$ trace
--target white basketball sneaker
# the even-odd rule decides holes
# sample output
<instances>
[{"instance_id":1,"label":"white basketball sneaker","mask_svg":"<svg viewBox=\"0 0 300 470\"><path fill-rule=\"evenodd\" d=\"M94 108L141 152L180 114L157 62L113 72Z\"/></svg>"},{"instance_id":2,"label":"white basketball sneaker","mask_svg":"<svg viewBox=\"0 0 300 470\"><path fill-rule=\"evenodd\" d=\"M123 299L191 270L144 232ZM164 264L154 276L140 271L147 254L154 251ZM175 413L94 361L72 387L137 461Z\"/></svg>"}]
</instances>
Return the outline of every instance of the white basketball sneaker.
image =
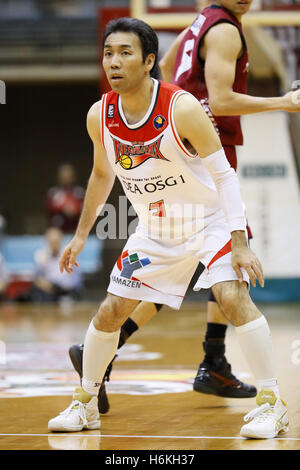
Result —
<instances>
[{"instance_id":1,"label":"white basketball sneaker","mask_svg":"<svg viewBox=\"0 0 300 470\"><path fill-rule=\"evenodd\" d=\"M241 436L251 438L264 439L273 438L288 431L288 415L286 405L281 399L276 397L275 393L271 390L262 389L257 396L256 400L258 407L253 410L244 417L244 421L250 422L241 427Z\"/></svg>"},{"instance_id":2,"label":"white basketball sneaker","mask_svg":"<svg viewBox=\"0 0 300 470\"><path fill-rule=\"evenodd\" d=\"M49 431L58 431L73 432L80 431L84 429L100 429L100 421L98 407L98 398L89 394L82 389L82 387L77 387L73 396L73 400L70 406L56 417L52 419L48 423L48 427Z\"/></svg>"}]
</instances>

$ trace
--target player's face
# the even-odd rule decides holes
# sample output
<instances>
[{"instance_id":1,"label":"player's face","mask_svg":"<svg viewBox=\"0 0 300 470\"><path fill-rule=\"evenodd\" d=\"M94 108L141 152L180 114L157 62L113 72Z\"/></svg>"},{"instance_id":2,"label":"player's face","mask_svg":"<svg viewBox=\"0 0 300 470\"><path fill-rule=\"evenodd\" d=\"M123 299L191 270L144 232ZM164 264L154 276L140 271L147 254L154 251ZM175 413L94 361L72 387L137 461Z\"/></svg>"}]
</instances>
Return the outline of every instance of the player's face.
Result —
<instances>
[{"instance_id":1,"label":"player's face","mask_svg":"<svg viewBox=\"0 0 300 470\"><path fill-rule=\"evenodd\" d=\"M220 4L231 12L235 15L239 17L243 15L248 11L251 6L253 0L220 0Z\"/></svg>"},{"instance_id":2,"label":"player's face","mask_svg":"<svg viewBox=\"0 0 300 470\"><path fill-rule=\"evenodd\" d=\"M106 39L104 46L104 51L102 64L111 88L118 93L125 93L135 88L141 83L151 70L151 64L149 67L149 61L151 62L152 53L147 57L145 63L143 61L142 47L138 35L134 33L120 32L116 32L110 34Z\"/></svg>"}]
</instances>

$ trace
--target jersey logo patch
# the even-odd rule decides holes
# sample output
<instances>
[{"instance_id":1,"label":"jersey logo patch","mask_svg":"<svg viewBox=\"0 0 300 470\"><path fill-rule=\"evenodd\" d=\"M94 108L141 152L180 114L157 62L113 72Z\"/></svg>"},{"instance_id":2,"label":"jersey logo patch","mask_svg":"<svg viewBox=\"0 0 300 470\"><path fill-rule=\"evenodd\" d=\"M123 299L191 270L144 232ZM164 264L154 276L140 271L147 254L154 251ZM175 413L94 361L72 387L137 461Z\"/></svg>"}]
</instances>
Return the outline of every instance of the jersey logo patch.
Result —
<instances>
[{"instance_id":1,"label":"jersey logo patch","mask_svg":"<svg viewBox=\"0 0 300 470\"><path fill-rule=\"evenodd\" d=\"M154 124L155 129L160 130L163 128L166 122L166 119L161 115L159 115L155 117L153 121L153 126Z\"/></svg>"},{"instance_id":2,"label":"jersey logo patch","mask_svg":"<svg viewBox=\"0 0 300 470\"><path fill-rule=\"evenodd\" d=\"M107 118L113 118L114 116L114 104L109 104L107 110Z\"/></svg>"},{"instance_id":3,"label":"jersey logo patch","mask_svg":"<svg viewBox=\"0 0 300 470\"><path fill-rule=\"evenodd\" d=\"M121 271L120 276L128 279L132 279L132 275L134 271L143 267L149 264L151 264L151 262L149 258L144 258L140 259L138 253L134 253L130 255L129 254L127 250L120 255L120 257L117 262L117 265L120 271Z\"/></svg>"},{"instance_id":4,"label":"jersey logo patch","mask_svg":"<svg viewBox=\"0 0 300 470\"><path fill-rule=\"evenodd\" d=\"M170 161L164 157L160 151L160 147L161 141L163 136L159 137L156 141L150 143L140 142L134 142L130 144L124 143L111 136L114 146L116 160L115 161L116 164L119 163L123 169L129 170L138 167L146 161L151 158L160 159L166 161Z\"/></svg>"}]
</instances>

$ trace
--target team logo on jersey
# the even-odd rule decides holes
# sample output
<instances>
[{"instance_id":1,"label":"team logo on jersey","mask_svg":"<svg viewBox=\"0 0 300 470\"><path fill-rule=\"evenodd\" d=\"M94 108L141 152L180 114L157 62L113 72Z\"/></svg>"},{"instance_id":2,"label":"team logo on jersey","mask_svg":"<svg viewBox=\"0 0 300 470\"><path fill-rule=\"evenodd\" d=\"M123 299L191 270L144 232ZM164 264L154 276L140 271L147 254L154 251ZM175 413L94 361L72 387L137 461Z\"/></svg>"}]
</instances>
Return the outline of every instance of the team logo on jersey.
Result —
<instances>
[{"instance_id":1,"label":"team logo on jersey","mask_svg":"<svg viewBox=\"0 0 300 470\"><path fill-rule=\"evenodd\" d=\"M109 104L107 110L107 118L113 118L114 116L114 104Z\"/></svg>"},{"instance_id":2,"label":"team logo on jersey","mask_svg":"<svg viewBox=\"0 0 300 470\"><path fill-rule=\"evenodd\" d=\"M153 126L154 124L155 129L160 130L163 128L166 122L166 119L161 115L159 115L155 117L153 121Z\"/></svg>"},{"instance_id":3,"label":"team logo on jersey","mask_svg":"<svg viewBox=\"0 0 300 470\"><path fill-rule=\"evenodd\" d=\"M163 136L159 137L156 141L150 143L140 142L134 142L129 144L122 142L111 136L114 144L115 153L116 159L115 164L119 163L123 169L129 170L135 168L139 166L143 163L150 158L160 159L166 161L170 161L164 157L160 151L160 147L161 141Z\"/></svg>"},{"instance_id":4,"label":"team logo on jersey","mask_svg":"<svg viewBox=\"0 0 300 470\"><path fill-rule=\"evenodd\" d=\"M138 289L145 284L135 277L133 275L134 271L144 267L151 263L150 258L141 258L140 260L138 253L129 254L127 249L121 255L117 261L117 266L120 271L120 277L115 275L111 277L112 281L120 285L123 285L127 287Z\"/></svg>"},{"instance_id":5,"label":"team logo on jersey","mask_svg":"<svg viewBox=\"0 0 300 470\"><path fill-rule=\"evenodd\" d=\"M149 258L144 258L140 259L138 253L134 253L130 255L129 256L128 250L124 251L117 261L117 265L121 272L120 275L121 276L128 279L133 279L132 275L134 271L143 267L149 264L151 264L151 262Z\"/></svg>"}]
</instances>

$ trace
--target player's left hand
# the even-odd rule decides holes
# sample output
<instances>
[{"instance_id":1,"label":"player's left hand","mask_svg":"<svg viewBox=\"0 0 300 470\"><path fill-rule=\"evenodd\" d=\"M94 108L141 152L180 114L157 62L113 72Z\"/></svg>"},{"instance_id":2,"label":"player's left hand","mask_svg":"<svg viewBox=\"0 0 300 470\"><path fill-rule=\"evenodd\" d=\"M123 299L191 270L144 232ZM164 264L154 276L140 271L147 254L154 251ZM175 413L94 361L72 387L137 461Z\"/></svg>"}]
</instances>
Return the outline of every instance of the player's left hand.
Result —
<instances>
[{"instance_id":1,"label":"player's left hand","mask_svg":"<svg viewBox=\"0 0 300 470\"><path fill-rule=\"evenodd\" d=\"M65 248L60 258L59 263L60 272L63 273L65 269L68 274L72 274L74 266L78 267L78 263L77 263L76 259L80 252L83 250L86 240L82 239L79 237L74 236L74 237Z\"/></svg>"},{"instance_id":2,"label":"player's left hand","mask_svg":"<svg viewBox=\"0 0 300 470\"><path fill-rule=\"evenodd\" d=\"M243 277L242 273L241 268L245 269L249 276L251 284L256 288L256 279L257 279L261 287L264 287L264 276L262 267L260 262L256 255L246 246L242 247L237 247L232 249L232 265L238 277L239 282L243 282Z\"/></svg>"}]
</instances>

